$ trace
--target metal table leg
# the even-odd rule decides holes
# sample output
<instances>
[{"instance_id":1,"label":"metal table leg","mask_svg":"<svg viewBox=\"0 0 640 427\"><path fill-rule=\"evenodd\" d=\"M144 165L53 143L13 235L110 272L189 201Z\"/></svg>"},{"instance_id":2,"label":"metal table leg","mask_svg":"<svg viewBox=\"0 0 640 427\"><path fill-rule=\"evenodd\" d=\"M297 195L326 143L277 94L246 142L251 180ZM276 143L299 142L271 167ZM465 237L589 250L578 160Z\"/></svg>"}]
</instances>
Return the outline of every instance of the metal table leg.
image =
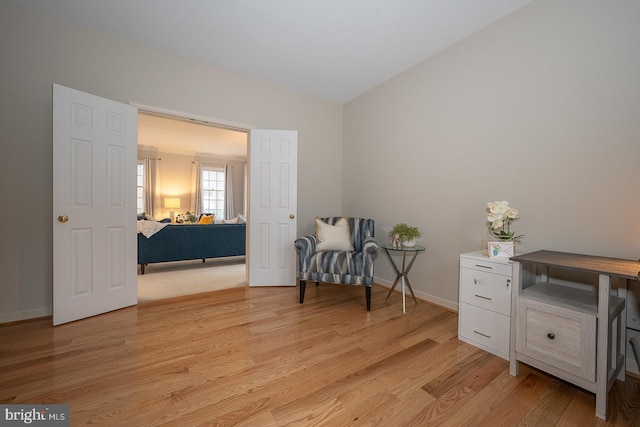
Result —
<instances>
[{"instance_id":1,"label":"metal table leg","mask_svg":"<svg viewBox=\"0 0 640 427\"><path fill-rule=\"evenodd\" d=\"M406 262L406 252L403 252L402 265L402 269L399 269L390 254L389 250L385 248L385 252L390 261L390 262L396 273L396 278L386 298L386 301L394 290L399 281L401 285L403 308L403 313L406 313L405 290L405 285L408 287L416 303L418 302L408 278L408 274L417 256L418 252L412 252L412 256L408 264Z\"/></svg>"}]
</instances>

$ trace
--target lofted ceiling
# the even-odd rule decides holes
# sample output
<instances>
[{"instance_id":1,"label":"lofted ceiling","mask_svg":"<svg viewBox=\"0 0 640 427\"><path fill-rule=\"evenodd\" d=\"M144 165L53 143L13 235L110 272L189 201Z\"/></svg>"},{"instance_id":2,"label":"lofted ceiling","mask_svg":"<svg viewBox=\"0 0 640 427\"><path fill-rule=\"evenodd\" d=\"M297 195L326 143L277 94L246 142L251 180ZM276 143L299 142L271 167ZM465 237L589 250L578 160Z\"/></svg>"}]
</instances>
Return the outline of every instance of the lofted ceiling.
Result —
<instances>
[{"instance_id":1,"label":"lofted ceiling","mask_svg":"<svg viewBox=\"0 0 640 427\"><path fill-rule=\"evenodd\" d=\"M15 3L129 40L138 42L253 78L338 103L345 103L528 4L534 0L134 0L9 0Z\"/></svg>"},{"instance_id":2,"label":"lofted ceiling","mask_svg":"<svg viewBox=\"0 0 640 427\"><path fill-rule=\"evenodd\" d=\"M8 0L14 3L125 39L140 43L279 86L341 104L345 103L528 4L534 0L134 0ZM209 153L226 158L246 158L247 134L181 120L141 114L139 121L139 144L157 148L165 152L189 154Z\"/></svg>"}]
</instances>

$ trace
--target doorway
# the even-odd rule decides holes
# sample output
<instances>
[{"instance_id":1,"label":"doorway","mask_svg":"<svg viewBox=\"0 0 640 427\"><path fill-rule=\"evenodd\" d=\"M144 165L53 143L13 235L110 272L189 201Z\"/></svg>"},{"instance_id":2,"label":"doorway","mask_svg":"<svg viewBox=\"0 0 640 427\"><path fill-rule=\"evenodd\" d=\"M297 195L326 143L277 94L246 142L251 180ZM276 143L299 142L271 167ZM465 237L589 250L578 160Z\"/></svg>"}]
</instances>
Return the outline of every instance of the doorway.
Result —
<instances>
[{"instance_id":1,"label":"doorway","mask_svg":"<svg viewBox=\"0 0 640 427\"><path fill-rule=\"evenodd\" d=\"M136 253L136 234L133 227L133 215L136 210L136 173L138 111L158 113L150 109L125 104L54 84L53 89L53 187L53 211L58 213L53 238L54 243L53 326L137 304ZM244 207L255 206L254 212L247 211L248 223L245 242L246 267L246 281L249 286L295 286L295 251L290 242L295 238L297 207L297 131L268 130L234 126L213 126L245 132L247 144L247 158L251 158L251 166L242 171L252 182L241 186L248 191L256 187L249 197L242 197ZM93 200L98 200L96 214L76 215L75 206L93 206ZM194 248L187 241L181 250L187 251ZM116 219L100 216L112 213L118 214ZM225 255L217 252L204 257L219 257ZM257 276L269 277L266 281L257 282ZM97 252L103 262L93 262ZM189 119L189 121L213 124L203 120ZM94 109L99 116L94 126ZM166 113L173 119L186 119ZM171 205L164 208L174 208L174 197ZM251 234L251 228L260 231ZM241 249L232 255L243 253Z\"/></svg>"},{"instance_id":2,"label":"doorway","mask_svg":"<svg viewBox=\"0 0 640 427\"><path fill-rule=\"evenodd\" d=\"M138 118L138 158L153 158L156 175L152 190L154 200L151 217L158 221L196 211L194 182L197 163L223 168L231 167L233 179L231 198L233 202L232 213L217 214L217 222L242 216L246 217L248 201L246 194L247 187L248 129L237 128L213 123L203 120L186 118L164 113L158 113L140 108ZM204 263L200 260L179 261L151 264L145 269L145 275L138 275L138 301L145 301L218 290L246 285L247 257L210 258ZM178 207L169 208L162 202L167 199L177 200Z\"/></svg>"}]
</instances>

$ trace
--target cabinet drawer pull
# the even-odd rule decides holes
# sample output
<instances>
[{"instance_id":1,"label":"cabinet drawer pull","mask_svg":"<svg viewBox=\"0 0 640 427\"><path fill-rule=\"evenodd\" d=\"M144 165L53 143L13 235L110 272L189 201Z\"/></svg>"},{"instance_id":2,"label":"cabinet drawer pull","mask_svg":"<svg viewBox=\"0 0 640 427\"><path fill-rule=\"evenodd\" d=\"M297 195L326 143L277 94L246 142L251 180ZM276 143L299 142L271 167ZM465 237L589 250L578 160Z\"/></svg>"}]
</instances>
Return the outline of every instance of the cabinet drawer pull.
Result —
<instances>
[{"instance_id":1,"label":"cabinet drawer pull","mask_svg":"<svg viewBox=\"0 0 640 427\"><path fill-rule=\"evenodd\" d=\"M488 266L477 264L474 266L478 267L492 270L493 268L494 267Z\"/></svg>"},{"instance_id":2,"label":"cabinet drawer pull","mask_svg":"<svg viewBox=\"0 0 640 427\"><path fill-rule=\"evenodd\" d=\"M475 294L476 297L491 301L492 299L491 297L487 297L477 294Z\"/></svg>"},{"instance_id":3,"label":"cabinet drawer pull","mask_svg":"<svg viewBox=\"0 0 640 427\"><path fill-rule=\"evenodd\" d=\"M553 333L549 333L548 332L547 337L552 340L555 338L555 334Z\"/></svg>"},{"instance_id":4,"label":"cabinet drawer pull","mask_svg":"<svg viewBox=\"0 0 640 427\"><path fill-rule=\"evenodd\" d=\"M489 339L491 338L491 336L480 332L476 330L474 330L474 334L475 333Z\"/></svg>"}]
</instances>

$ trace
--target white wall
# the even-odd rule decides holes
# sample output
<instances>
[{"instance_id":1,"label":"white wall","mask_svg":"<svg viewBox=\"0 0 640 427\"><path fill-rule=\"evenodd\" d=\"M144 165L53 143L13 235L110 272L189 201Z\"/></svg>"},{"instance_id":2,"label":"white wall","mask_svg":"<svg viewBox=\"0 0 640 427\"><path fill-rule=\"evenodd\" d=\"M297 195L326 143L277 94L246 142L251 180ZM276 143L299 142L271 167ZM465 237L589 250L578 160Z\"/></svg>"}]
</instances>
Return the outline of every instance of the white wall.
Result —
<instances>
[{"instance_id":1,"label":"white wall","mask_svg":"<svg viewBox=\"0 0 640 427\"><path fill-rule=\"evenodd\" d=\"M521 252L542 248L635 259L640 256L640 169L640 83L640 3L634 0L540 0L356 99L343 107L121 40L42 15L0 0L0 197L11 202L0 225L0 291L0 321L46 314L51 305L52 258L51 123L51 86L54 82L126 103L131 102L267 128L299 129L299 234L312 231L313 217L343 213L376 218L378 241L385 241L387 229L401 220L420 227L428 250L415 264L410 278L418 294L449 305L457 302L458 254L478 249L485 229L486 202L507 199L522 212L514 228L526 235ZM378 256L375 275L385 282L393 278L386 258ZM343 163L343 170L331 166Z\"/></svg>"},{"instance_id":2,"label":"white wall","mask_svg":"<svg viewBox=\"0 0 640 427\"><path fill-rule=\"evenodd\" d=\"M0 164L1 200L9 202L4 213L8 219L0 222L0 269L1 273L0 322L48 314L52 303L52 148L52 84L56 83L125 103L131 102L208 118L226 120L270 129L297 129L299 133L299 198L298 223L302 232L311 231L314 216L341 213L341 174L337 166L332 174L325 174L326 166L342 164L342 106L204 65L39 14L28 9L0 0Z\"/></svg>"},{"instance_id":3,"label":"white wall","mask_svg":"<svg viewBox=\"0 0 640 427\"><path fill-rule=\"evenodd\" d=\"M158 182L161 192L161 200L167 197L176 197L180 199L180 208L174 210L176 215L185 213L191 210L191 197L192 163L195 157L183 155L158 152L160 160ZM162 210L154 215L157 220L169 217L171 209L164 208L164 202L162 202Z\"/></svg>"},{"instance_id":4,"label":"white wall","mask_svg":"<svg viewBox=\"0 0 640 427\"><path fill-rule=\"evenodd\" d=\"M418 294L452 307L458 302L458 254L479 249L485 230L486 202L506 199L522 212L513 229L526 235L519 252L546 249L633 259L640 258L640 27L640 2L628 0L538 0L523 9L345 105L343 205L347 214L375 217L378 241L386 241L386 231L398 221L420 227L427 250L416 262L409 278ZM394 278L386 257L377 257L375 274L384 282Z\"/></svg>"}]
</instances>

